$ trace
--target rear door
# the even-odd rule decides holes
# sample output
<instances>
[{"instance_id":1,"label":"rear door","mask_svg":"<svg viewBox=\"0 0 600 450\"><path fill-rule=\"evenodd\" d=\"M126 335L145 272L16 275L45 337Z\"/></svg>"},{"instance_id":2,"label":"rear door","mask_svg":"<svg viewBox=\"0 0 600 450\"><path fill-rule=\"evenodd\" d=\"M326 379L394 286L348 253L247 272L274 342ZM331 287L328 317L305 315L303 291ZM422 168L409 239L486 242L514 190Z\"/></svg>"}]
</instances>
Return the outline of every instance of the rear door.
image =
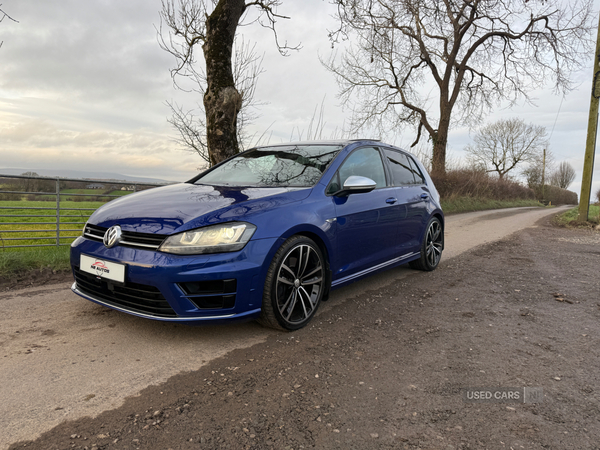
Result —
<instances>
[{"instance_id":1,"label":"rear door","mask_svg":"<svg viewBox=\"0 0 600 450\"><path fill-rule=\"evenodd\" d=\"M392 177L392 183L395 187L398 203L406 208L406 216L402 221L398 229L398 248L399 255L419 250L423 231L428 217L428 204L430 200L430 195L423 176L418 167L411 156L400 151L386 148L383 152L387 161Z\"/></svg>"}]
</instances>

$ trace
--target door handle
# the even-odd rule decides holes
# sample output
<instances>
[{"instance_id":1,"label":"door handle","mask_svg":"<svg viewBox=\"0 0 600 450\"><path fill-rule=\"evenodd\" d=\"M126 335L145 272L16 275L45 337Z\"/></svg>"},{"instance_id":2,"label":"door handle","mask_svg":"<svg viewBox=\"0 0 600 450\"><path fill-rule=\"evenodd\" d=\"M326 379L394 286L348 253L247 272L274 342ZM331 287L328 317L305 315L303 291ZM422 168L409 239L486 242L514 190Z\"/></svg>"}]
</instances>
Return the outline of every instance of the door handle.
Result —
<instances>
[{"instance_id":1,"label":"door handle","mask_svg":"<svg viewBox=\"0 0 600 450\"><path fill-rule=\"evenodd\" d=\"M391 204L393 204L398 201L397 200L396 198L391 197L386 199L386 203Z\"/></svg>"}]
</instances>

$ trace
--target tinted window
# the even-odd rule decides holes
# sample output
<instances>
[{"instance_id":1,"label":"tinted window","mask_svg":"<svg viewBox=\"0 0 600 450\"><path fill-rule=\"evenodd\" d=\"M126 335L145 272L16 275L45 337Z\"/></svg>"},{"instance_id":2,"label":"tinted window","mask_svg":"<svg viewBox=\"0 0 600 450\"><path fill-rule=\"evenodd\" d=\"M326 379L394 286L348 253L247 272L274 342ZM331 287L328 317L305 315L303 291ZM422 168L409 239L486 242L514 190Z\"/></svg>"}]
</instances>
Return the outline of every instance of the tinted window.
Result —
<instances>
[{"instance_id":1,"label":"tinted window","mask_svg":"<svg viewBox=\"0 0 600 450\"><path fill-rule=\"evenodd\" d=\"M398 186L416 183L414 173L407 156L403 153L389 150L385 150L384 152L388 160L392 173L394 185Z\"/></svg>"},{"instance_id":2,"label":"tinted window","mask_svg":"<svg viewBox=\"0 0 600 450\"><path fill-rule=\"evenodd\" d=\"M361 148L350 154L338 171L340 181L342 185L349 176L355 175L369 178L376 182L376 188L386 186L385 172L379 151L374 148Z\"/></svg>"},{"instance_id":3,"label":"tinted window","mask_svg":"<svg viewBox=\"0 0 600 450\"><path fill-rule=\"evenodd\" d=\"M408 156L408 159L410 163L411 167L413 173L415 178L415 182L418 184L425 184L425 181L423 176L418 166L412 157Z\"/></svg>"},{"instance_id":4,"label":"tinted window","mask_svg":"<svg viewBox=\"0 0 600 450\"><path fill-rule=\"evenodd\" d=\"M316 184L327 167L343 146L331 145L309 145L307 146L281 146L260 148L245 152L208 172L197 179L194 183L229 186L284 187L308 187Z\"/></svg>"}]
</instances>

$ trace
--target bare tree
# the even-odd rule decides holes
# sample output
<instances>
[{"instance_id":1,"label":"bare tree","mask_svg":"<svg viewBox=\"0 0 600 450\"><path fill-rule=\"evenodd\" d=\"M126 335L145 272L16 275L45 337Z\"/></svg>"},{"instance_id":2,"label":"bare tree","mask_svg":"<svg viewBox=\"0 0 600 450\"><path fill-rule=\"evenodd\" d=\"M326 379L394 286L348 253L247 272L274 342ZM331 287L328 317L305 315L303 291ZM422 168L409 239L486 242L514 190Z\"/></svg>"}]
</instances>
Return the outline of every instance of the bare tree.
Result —
<instances>
[{"instance_id":1,"label":"bare tree","mask_svg":"<svg viewBox=\"0 0 600 450\"><path fill-rule=\"evenodd\" d=\"M241 107L237 117L237 140L240 150L244 149L251 138L246 134L247 126L258 117L254 110L261 104L255 100L255 92L258 78L262 71L261 64L263 60L256 55L254 46L242 41L235 49L233 56L234 81L242 97ZM211 166L206 134L206 116L203 104L199 103L195 109L187 109L172 101L166 101L171 110L171 117L167 120L177 131L180 137L174 140L183 147L198 154L207 164ZM203 73L197 73L196 85L193 91L203 97L206 84L206 78Z\"/></svg>"},{"instance_id":2,"label":"bare tree","mask_svg":"<svg viewBox=\"0 0 600 450\"><path fill-rule=\"evenodd\" d=\"M159 33L161 47L175 57L177 64L171 73L176 85L178 76L191 80L198 86L197 91L202 94L205 113L205 143L211 166L239 152L238 133L238 115L242 106L244 97L237 87L232 61L234 42L237 30L249 8L256 7L258 11L257 21L262 25L272 29L280 53L285 54L289 48L286 44L280 44L275 29L276 20L285 17L276 13L280 0L260 0L255 1L237 0L162 0L161 18L168 30L168 37L163 33L162 24ZM173 121L184 125L184 131L191 117L175 105ZM204 65L197 65L195 50L197 45L201 45L204 58Z\"/></svg>"},{"instance_id":3,"label":"bare tree","mask_svg":"<svg viewBox=\"0 0 600 450\"><path fill-rule=\"evenodd\" d=\"M559 187L563 189L567 189L570 184L575 180L576 174L575 170L572 165L565 161L564 161L559 164L558 169L551 174L550 179L550 184Z\"/></svg>"},{"instance_id":4,"label":"bare tree","mask_svg":"<svg viewBox=\"0 0 600 450\"><path fill-rule=\"evenodd\" d=\"M4 19L7 19L14 22L18 23L18 21L13 18L9 15L3 10L1 9L2 5L0 2L0 23L4 21ZM2 47L3 43L3 41L0 41L0 47Z\"/></svg>"},{"instance_id":5,"label":"bare tree","mask_svg":"<svg viewBox=\"0 0 600 450\"><path fill-rule=\"evenodd\" d=\"M552 80L556 90L567 91L571 88L570 74L587 60L592 26L592 0L354 0L330 0L338 6L339 29L329 34L333 43L352 38L350 47L337 62L335 57L325 64L338 78L341 99L352 107L354 114L352 125L355 131L365 127L376 127L382 135L396 132L398 127L408 124L416 128L415 146L419 141L424 127L433 144L432 172L445 173L447 136L452 123L460 122L475 126L485 112L500 101L514 102L520 97L529 100L528 92Z\"/></svg>"},{"instance_id":6,"label":"bare tree","mask_svg":"<svg viewBox=\"0 0 600 450\"><path fill-rule=\"evenodd\" d=\"M509 172L519 165L535 160L541 153L547 143L545 127L527 124L522 119L514 118L498 121L481 127L473 138L474 144L466 148L470 160L474 166L483 168L488 172L496 172L501 180Z\"/></svg>"}]
</instances>

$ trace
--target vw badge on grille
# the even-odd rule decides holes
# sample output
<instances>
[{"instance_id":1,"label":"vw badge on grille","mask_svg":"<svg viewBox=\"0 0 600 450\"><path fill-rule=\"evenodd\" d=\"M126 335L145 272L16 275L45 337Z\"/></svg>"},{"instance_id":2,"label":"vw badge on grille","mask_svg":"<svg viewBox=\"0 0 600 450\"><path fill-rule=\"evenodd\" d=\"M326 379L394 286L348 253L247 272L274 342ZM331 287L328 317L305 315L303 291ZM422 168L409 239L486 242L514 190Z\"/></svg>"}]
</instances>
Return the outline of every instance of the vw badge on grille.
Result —
<instances>
[{"instance_id":1,"label":"vw badge on grille","mask_svg":"<svg viewBox=\"0 0 600 450\"><path fill-rule=\"evenodd\" d=\"M117 244L120 240L121 236L121 227L118 225L114 225L107 230L104 236L103 241L104 245L108 248L110 248Z\"/></svg>"}]
</instances>

